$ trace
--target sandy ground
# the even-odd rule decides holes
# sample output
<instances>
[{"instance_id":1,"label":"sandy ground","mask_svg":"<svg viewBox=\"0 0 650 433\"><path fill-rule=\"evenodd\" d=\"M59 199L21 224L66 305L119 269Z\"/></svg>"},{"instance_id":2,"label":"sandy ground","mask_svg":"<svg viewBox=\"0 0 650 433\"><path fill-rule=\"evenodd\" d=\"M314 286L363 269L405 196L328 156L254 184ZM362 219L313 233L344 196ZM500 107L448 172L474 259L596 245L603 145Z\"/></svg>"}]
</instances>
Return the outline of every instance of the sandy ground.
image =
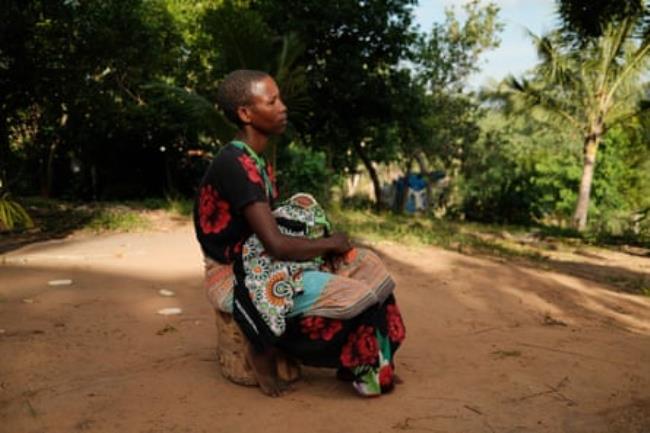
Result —
<instances>
[{"instance_id":1,"label":"sandy ground","mask_svg":"<svg viewBox=\"0 0 650 433\"><path fill-rule=\"evenodd\" d=\"M329 370L308 369L291 394L278 399L265 398L257 389L233 385L221 377L215 357L216 336L212 312L201 289L201 256L189 225L167 231L77 237L33 244L0 256L0 433L79 432L382 432L417 431L436 432L625 432L650 433L650 298L620 293L607 284L557 271L545 271L506 261L478 258L434 248L411 248L389 243L376 244L398 282L397 297L407 325L407 339L397 356L397 369L404 382L391 394L377 399L358 398L348 384L336 381ZM650 277L650 258L636 258L635 273ZM603 258L585 270L606 272L619 266ZM156 314L158 308L182 307L183 315L167 318ZM72 279L71 286L48 286L48 280ZM160 289L173 290L177 296L168 299L157 294Z\"/></svg>"}]
</instances>

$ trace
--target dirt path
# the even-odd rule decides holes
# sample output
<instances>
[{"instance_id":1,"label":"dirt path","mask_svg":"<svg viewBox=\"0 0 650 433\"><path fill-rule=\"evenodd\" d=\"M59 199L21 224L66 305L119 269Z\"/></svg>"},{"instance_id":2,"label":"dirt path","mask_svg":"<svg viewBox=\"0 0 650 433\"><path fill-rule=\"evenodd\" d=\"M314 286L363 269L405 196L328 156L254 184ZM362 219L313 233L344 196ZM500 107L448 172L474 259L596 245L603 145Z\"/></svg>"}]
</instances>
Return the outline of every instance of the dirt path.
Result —
<instances>
[{"instance_id":1,"label":"dirt path","mask_svg":"<svg viewBox=\"0 0 650 433\"><path fill-rule=\"evenodd\" d=\"M376 245L398 282L397 296L407 325L407 340L397 356L397 368L405 383L390 395L369 401L356 397L347 384L336 381L328 370L308 369L294 392L280 399L268 399L255 389L236 386L221 378L214 355L215 339L212 314L201 290L201 257L189 226L161 232L80 237L34 244L0 257L0 433L75 432L331 432L586 432L650 432L650 298L618 293L605 284L501 261L476 258L433 248L412 248L386 243ZM174 306L182 307L185 314L168 319L156 314L157 309ZM48 286L48 280L72 279L71 286ZM177 296L168 299L157 294L160 289L173 290ZM649 258L638 272L650 277Z\"/></svg>"}]
</instances>

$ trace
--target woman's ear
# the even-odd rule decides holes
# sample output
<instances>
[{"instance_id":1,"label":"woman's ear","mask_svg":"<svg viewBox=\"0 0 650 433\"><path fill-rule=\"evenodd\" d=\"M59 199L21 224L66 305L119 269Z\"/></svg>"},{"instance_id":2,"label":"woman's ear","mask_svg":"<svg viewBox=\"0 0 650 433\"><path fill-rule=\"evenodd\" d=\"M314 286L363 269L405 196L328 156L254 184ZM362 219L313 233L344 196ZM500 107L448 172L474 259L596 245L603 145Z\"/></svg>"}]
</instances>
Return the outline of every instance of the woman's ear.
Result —
<instances>
[{"instance_id":1,"label":"woman's ear","mask_svg":"<svg viewBox=\"0 0 650 433\"><path fill-rule=\"evenodd\" d=\"M251 122L251 115L249 107L245 106L239 106L237 109L237 114L240 120L243 124L250 124Z\"/></svg>"}]
</instances>

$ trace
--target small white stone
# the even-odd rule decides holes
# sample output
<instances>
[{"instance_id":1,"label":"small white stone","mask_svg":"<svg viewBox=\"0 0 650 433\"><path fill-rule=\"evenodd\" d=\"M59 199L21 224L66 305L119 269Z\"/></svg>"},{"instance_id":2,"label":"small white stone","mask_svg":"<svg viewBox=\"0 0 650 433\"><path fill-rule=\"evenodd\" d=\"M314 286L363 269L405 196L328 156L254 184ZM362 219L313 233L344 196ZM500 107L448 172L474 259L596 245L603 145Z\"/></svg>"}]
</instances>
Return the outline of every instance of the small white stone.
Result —
<instances>
[{"instance_id":1,"label":"small white stone","mask_svg":"<svg viewBox=\"0 0 650 433\"><path fill-rule=\"evenodd\" d=\"M158 291L159 295L166 297L171 297L175 296L175 293L173 291L165 289L161 289Z\"/></svg>"},{"instance_id":2,"label":"small white stone","mask_svg":"<svg viewBox=\"0 0 650 433\"><path fill-rule=\"evenodd\" d=\"M62 279L58 280L50 280L47 285L54 286L72 285L72 280L70 279Z\"/></svg>"},{"instance_id":3,"label":"small white stone","mask_svg":"<svg viewBox=\"0 0 650 433\"><path fill-rule=\"evenodd\" d=\"M182 309L177 307L171 307L169 308L164 308L157 311L159 315L167 316L176 315L182 314Z\"/></svg>"}]
</instances>

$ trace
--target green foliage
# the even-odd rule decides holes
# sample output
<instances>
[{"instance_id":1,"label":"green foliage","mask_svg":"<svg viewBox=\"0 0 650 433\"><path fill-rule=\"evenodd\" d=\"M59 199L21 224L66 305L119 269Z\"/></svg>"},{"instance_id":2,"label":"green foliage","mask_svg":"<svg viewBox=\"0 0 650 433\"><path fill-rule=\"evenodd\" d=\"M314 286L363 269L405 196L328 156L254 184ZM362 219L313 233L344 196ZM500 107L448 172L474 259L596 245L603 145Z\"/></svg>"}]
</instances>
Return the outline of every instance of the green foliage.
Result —
<instances>
[{"instance_id":1,"label":"green foliage","mask_svg":"<svg viewBox=\"0 0 650 433\"><path fill-rule=\"evenodd\" d=\"M479 56L486 51L498 47L500 43L498 36L504 25L497 19L499 8L493 3L481 4L480 0L473 0L463 5L463 11L466 16L464 22L460 22L452 8L445 10L446 19L444 23L433 23L430 34L418 42L417 55L420 80L424 82L430 91L436 93L444 89L452 90L457 92L461 91L469 75L480 70Z\"/></svg>"},{"instance_id":2,"label":"green foliage","mask_svg":"<svg viewBox=\"0 0 650 433\"><path fill-rule=\"evenodd\" d=\"M100 208L86 225L86 228L95 231L135 231L148 229L151 225L149 221L138 212L128 208L111 207Z\"/></svg>"},{"instance_id":3,"label":"green foliage","mask_svg":"<svg viewBox=\"0 0 650 433\"><path fill-rule=\"evenodd\" d=\"M7 192L0 193L0 231L5 230L12 230L18 227L30 228L34 226L34 224L31 218L24 208L17 201L13 200Z\"/></svg>"},{"instance_id":4,"label":"green foliage","mask_svg":"<svg viewBox=\"0 0 650 433\"><path fill-rule=\"evenodd\" d=\"M556 180L547 173L538 177L547 184L537 184L537 169L544 169L545 165L557 166L548 158L553 158L558 150L564 147L563 137L550 134L547 130L537 128L523 117L507 119L493 112L481 122L483 133L479 140L466 148L461 169L460 196L460 212L471 220L490 222L529 224L547 214L551 214L558 209L545 207L548 202L552 205L561 193L552 186L551 181Z\"/></svg>"},{"instance_id":5,"label":"green foliage","mask_svg":"<svg viewBox=\"0 0 650 433\"><path fill-rule=\"evenodd\" d=\"M308 93L315 104L305 118L307 128L300 136L304 145L326 152L328 166L336 171L355 170L361 161L372 176L376 175L372 162L387 162L395 157L395 146L382 138L408 116L405 110L396 110L404 93L410 91L410 78L400 62L410 55L411 46L418 36L413 26L412 7L417 3L413 0L377 0L362 2L355 0L345 0L334 2L323 2L319 0L291 0L283 1L261 0L254 3L254 8L264 16L267 24L281 34L295 33L306 49L300 59L305 68ZM377 181L374 188L380 188Z\"/></svg>"},{"instance_id":6,"label":"green foliage","mask_svg":"<svg viewBox=\"0 0 650 433\"><path fill-rule=\"evenodd\" d=\"M473 221L527 224L545 223L565 226L569 224L577 196L576 190L581 178L582 162L579 156L580 143L578 137L553 129L526 116L507 116L491 113L480 123L483 133L478 141L466 149L461 170L460 205L456 211ZM640 240L644 238L644 223L635 224L635 213L650 207L650 173L647 169L649 155L642 127L630 130L619 127L609 131L603 141L601 157L595 171L590 212L593 218L590 227L591 233L587 235L602 239L604 234L620 236L635 234Z\"/></svg>"},{"instance_id":7,"label":"green foliage","mask_svg":"<svg viewBox=\"0 0 650 433\"><path fill-rule=\"evenodd\" d=\"M312 194L321 204L327 205L329 201L329 190L336 182L336 176L327 168L325 154L299 145L294 142L289 145L280 148L278 152L277 175L281 198L285 199L298 192L304 192Z\"/></svg>"},{"instance_id":8,"label":"green foliage","mask_svg":"<svg viewBox=\"0 0 650 433\"><path fill-rule=\"evenodd\" d=\"M149 198L135 202L129 202L130 207L137 209L143 208L150 210L164 210L183 217L191 216L193 211L193 200L181 197L168 197L162 198Z\"/></svg>"},{"instance_id":9,"label":"green foliage","mask_svg":"<svg viewBox=\"0 0 650 433\"><path fill-rule=\"evenodd\" d=\"M580 230L587 228L587 216L589 212L594 171L599 148L606 132L617 125L625 125L646 109L645 104L639 104L642 94L639 81L647 67L650 56L650 40L647 26L650 10L638 4L632 8L622 8L616 14L600 2L596 6L597 11L609 10L607 17L595 18L592 23L598 30L593 34L586 28L577 26L580 43L575 45L573 37L567 37L567 29L574 24L584 24L592 19L585 16L586 3L572 0L561 2L561 14L565 20L564 29L558 29L542 37L531 34L541 60L529 76L519 79L510 76L501 84L498 95L510 111L538 111L549 124L563 122L583 137L583 169L572 223ZM623 2L628 6L635 2Z\"/></svg>"},{"instance_id":10,"label":"green foliage","mask_svg":"<svg viewBox=\"0 0 650 433\"><path fill-rule=\"evenodd\" d=\"M409 171L416 161L421 171L444 170L453 181L446 215L491 222L531 224L542 222L566 227L576 202L582 168L581 137L589 135L585 125L598 111L583 109L607 93L613 97L606 107L590 207L593 240L615 235L619 239L646 239L650 234L650 121L639 112L638 99L648 91L638 84L644 77L647 21L635 0L626 1L616 6L600 1L589 3L594 17L586 15L583 0L558 1L560 15L574 32L565 24L556 35L536 39L541 65L524 78L510 81L510 96L495 104L481 104L467 88L467 77L480 69L481 54L499 45L500 22L496 5L472 0L458 13L450 9L442 23L434 23L423 33L412 23L415 0L325 1L313 0L93 0L81 1L9 0L0 11L0 183L20 197L37 194L83 201L159 198L145 205L189 215L194 188L213 154L234 132L216 109L213 96L224 75L237 67L264 69L276 77L289 110L289 131L274 142L271 157L277 169L282 195L307 190L326 203L340 173L354 173L362 163L372 176L378 163L396 163ZM128 215L95 215L96 210L74 204L61 211L61 224L73 219L77 227L92 217L97 227L137 224ZM387 222L397 237L405 235L397 225ZM29 206L29 213L40 223L40 216Z\"/></svg>"},{"instance_id":11,"label":"green foliage","mask_svg":"<svg viewBox=\"0 0 650 433\"><path fill-rule=\"evenodd\" d=\"M558 13L562 20L563 25L562 30L569 38L584 42L590 38L599 37L607 26L613 23L617 23L629 16L636 16L640 18L649 13L650 5L646 0L618 0L614 2L610 0L558 0ZM642 33L648 31L643 28ZM646 20L645 25L650 24Z\"/></svg>"},{"instance_id":12,"label":"green foliage","mask_svg":"<svg viewBox=\"0 0 650 433\"><path fill-rule=\"evenodd\" d=\"M11 67L0 78L0 90L6 97L0 117L7 122L12 152L24 154L24 171L32 174L25 188L27 193L40 192L45 195L72 195L86 198L102 196L105 185L116 186L121 181L108 174L134 172L139 166L151 170L150 175L166 180L163 164L143 164L143 160L156 161L160 146L171 149L178 141L179 129L170 134L162 134L146 104L140 86L151 81L169 78L178 59L181 39L163 1L94 0L81 2L47 2L32 0L26 2L9 2L12 6L2 10L2 22L9 22L12 26L3 26L2 51ZM117 158L118 154L124 165L113 165ZM148 178L149 174L140 173L134 177ZM15 166L10 169L16 173L20 168ZM152 147L154 137L158 139Z\"/></svg>"},{"instance_id":13,"label":"green foliage","mask_svg":"<svg viewBox=\"0 0 650 433\"><path fill-rule=\"evenodd\" d=\"M255 69L267 72L275 78L281 90L283 99L288 108L291 122L298 127L304 126L306 116L311 107L311 100L308 96L305 65L299 61L305 50L305 46L301 39L290 29L280 31L267 25L265 16L255 9L248 7L247 2L236 2L229 0L206 9L201 19L201 24L203 44L208 45L219 54L212 63L212 78L216 83L226 74L235 69Z\"/></svg>"},{"instance_id":14,"label":"green foliage","mask_svg":"<svg viewBox=\"0 0 650 433\"><path fill-rule=\"evenodd\" d=\"M513 245L497 241L492 233L503 229L482 225L472 224L441 220L432 217L424 216L415 217L384 212L378 213L372 213L368 210L354 210L331 207L328 212L336 230L341 230L358 237L373 241L388 240L404 244L423 245L433 245L461 252L469 252L508 257L517 256L537 260L541 258L539 252L526 250Z\"/></svg>"},{"instance_id":15,"label":"green foliage","mask_svg":"<svg viewBox=\"0 0 650 433\"><path fill-rule=\"evenodd\" d=\"M444 169L457 185L461 182L459 168L467 153L475 144L480 135L479 121L484 114L472 93L467 91L467 80L470 75L480 70L480 56L486 51L497 47L500 42L498 37L503 25L497 18L498 8L492 3L482 4L478 1L470 1L463 6L465 21L459 20L453 9L447 9L445 23L434 23L429 34L419 40L416 49L418 83L427 90L421 104L411 104L421 109L413 114L418 115L419 127L411 127L412 134L404 147L404 153L407 159L417 158L422 172L430 170L426 165ZM448 194L448 203L439 203L442 208L460 200L456 194Z\"/></svg>"}]
</instances>

